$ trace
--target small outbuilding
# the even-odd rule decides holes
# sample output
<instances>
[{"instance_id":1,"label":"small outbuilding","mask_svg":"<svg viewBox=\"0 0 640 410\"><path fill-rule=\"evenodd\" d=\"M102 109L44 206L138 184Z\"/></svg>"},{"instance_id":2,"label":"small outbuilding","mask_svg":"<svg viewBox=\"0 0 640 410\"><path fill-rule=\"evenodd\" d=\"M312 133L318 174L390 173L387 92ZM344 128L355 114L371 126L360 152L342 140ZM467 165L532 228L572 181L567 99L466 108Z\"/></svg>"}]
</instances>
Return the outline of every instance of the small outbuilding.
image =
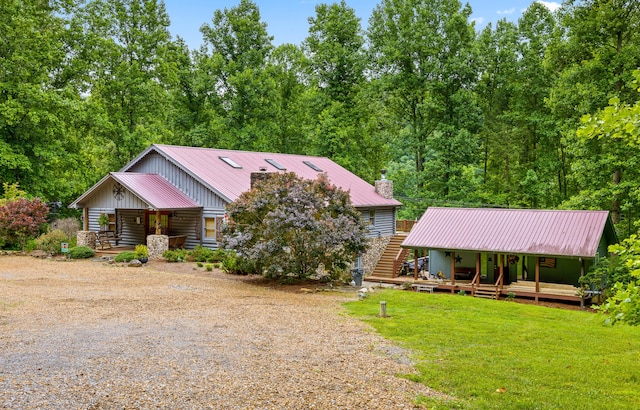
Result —
<instances>
[{"instance_id":1,"label":"small outbuilding","mask_svg":"<svg viewBox=\"0 0 640 410\"><path fill-rule=\"evenodd\" d=\"M608 211L512 209L490 208L440 208L434 207L427 210L403 242L401 247L413 250L416 258L428 251L429 259L429 278L437 281L439 287L485 293L497 297L510 293L537 298L556 294L552 299L583 300L585 296L578 288L578 280L601 258L608 254L608 245L618 242ZM418 280L418 270L414 274Z\"/></svg>"}]
</instances>

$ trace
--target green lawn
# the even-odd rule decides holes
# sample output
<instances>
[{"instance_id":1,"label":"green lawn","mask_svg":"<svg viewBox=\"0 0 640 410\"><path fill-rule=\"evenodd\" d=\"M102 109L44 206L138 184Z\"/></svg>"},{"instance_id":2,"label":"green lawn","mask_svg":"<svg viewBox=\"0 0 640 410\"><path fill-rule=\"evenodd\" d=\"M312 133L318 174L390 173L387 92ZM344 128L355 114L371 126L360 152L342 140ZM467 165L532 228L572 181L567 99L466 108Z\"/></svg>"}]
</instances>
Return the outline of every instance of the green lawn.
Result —
<instances>
[{"instance_id":1,"label":"green lawn","mask_svg":"<svg viewBox=\"0 0 640 410\"><path fill-rule=\"evenodd\" d=\"M640 329L623 325L612 327L603 325L600 317L592 313L476 298L454 294L432 294L393 290L375 292L365 300L346 303L348 312L373 326L381 335L413 350L419 375L405 375L456 398L450 402L425 398L418 398L427 408L504 409L640 409ZM386 301L388 318L379 318L379 301Z\"/></svg>"}]
</instances>

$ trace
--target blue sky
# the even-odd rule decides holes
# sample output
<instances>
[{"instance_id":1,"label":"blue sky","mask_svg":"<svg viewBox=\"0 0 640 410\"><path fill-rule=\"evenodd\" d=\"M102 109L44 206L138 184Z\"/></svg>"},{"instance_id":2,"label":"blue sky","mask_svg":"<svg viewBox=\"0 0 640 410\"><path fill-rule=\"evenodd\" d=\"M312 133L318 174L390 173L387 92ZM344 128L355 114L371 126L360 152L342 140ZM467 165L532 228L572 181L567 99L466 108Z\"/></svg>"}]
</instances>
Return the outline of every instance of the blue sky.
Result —
<instances>
[{"instance_id":1,"label":"blue sky","mask_svg":"<svg viewBox=\"0 0 640 410\"><path fill-rule=\"evenodd\" d=\"M310 0L254 0L260 10L262 20L267 23L267 29L270 35L274 36L273 44L278 45L285 43L300 44L306 37L308 33L308 17L315 15L315 4L332 3L331 0L320 1ZM171 21L170 31L174 37L178 36L183 37L191 49L198 48L202 43L202 37L199 29L205 22L210 24L214 10L219 9L230 8L238 4L240 0L165 0L165 5ZM523 12L534 0L468 0L473 12L471 17L476 23L476 28L482 29L489 22L495 22L503 18L513 21L517 20ZM366 29L369 17L380 0L347 0L347 4L354 9L361 20L362 27ZM551 10L555 10L561 4L550 0L540 2L546 4Z\"/></svg>"}]
</instances>

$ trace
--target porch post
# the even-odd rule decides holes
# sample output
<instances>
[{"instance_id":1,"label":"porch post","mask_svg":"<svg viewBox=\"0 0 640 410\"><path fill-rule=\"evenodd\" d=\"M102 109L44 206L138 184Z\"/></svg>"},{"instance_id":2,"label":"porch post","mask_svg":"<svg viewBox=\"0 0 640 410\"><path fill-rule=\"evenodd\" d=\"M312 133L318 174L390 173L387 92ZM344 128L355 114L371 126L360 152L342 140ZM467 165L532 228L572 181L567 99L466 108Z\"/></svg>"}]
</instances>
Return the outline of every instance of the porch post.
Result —
<instances>
[{"instance_id":1,"label":"porch post","mask_svg":"<svg viewBox=\"0 0 640 410\"><path fill-rule=\"evenodd\" d=\"M160 223L161 217L161 213L159 209L156 210L155 227L155 234L157 235L161 235L161 227Z\"/></svg>"},{"instance_id":2,"label":"porch post","mask_svg":"<svg viewBox=\"0 0 640 410\"><path fill-rule=\"evenodd\" d=\"M418 278L418 249L414 249L414 280L417 280Z\"/></svg>"},{"instance_id":3,"label":"porch post","mask_svg":"<svg viewBox=\"0 0 640 410\"><path fill-rule=\"evenodd\" d=\"M499 261L499 275L500 279L499 288L501 290L503 289L504 277L504 254L500 254L498 255Z\"/></svg>"},{"instance_id":4,"label":"porch post","mask_svg":"<svg viewBox=\"0 0 640 410\"><path fill-rule=\"evenodd\" d=\"M535 293L536 291L535 299L536 304L538 301L538 294L540 290L539 282L540 270L540 257L536 256L535 278Z\"/></svg>"},{"instance_id":5,"label":"porch post","mask_svg":"<svg viewBox=\"0 0 640 410\"><path fill-rule=\"evenodd\" d=\"M585 272L585 265L584 260L581 256L579 259L580 265L580 276L581 278L584 276ZM584 294L581 294L580 306L584 309Z\"/></svg>"},{"instance_id":6,"label":"porch post","mask_svg":"<svg viewBox=\"0 0 640 410\"><path fill-rule=\"evenodd\" d=\"M475 274L478 278L478 284L480 280L481 262L481 255L482 254L478 253L476 255L476 272Z\"/></svg>"},{"instance_id":7,"label":"porch post","mask_svg":"<svg viewBox=\"0 0 640 410\"><path fill-rule=\"evenodd\" d=\"M84 209L83 207L83 229L84 231L88 231L89 229L89 210L86 206Z\"/></svg>"},{"instance_id":8,"label":"porch post","mask_svg":"<svg viewBox=\"0 0 640 410\"><path fill-rule=\"evenodd\" d=\"M451 293L455 292L454 291L455 279L455 252L451 252Z\"/></svg>"}]
</instances>

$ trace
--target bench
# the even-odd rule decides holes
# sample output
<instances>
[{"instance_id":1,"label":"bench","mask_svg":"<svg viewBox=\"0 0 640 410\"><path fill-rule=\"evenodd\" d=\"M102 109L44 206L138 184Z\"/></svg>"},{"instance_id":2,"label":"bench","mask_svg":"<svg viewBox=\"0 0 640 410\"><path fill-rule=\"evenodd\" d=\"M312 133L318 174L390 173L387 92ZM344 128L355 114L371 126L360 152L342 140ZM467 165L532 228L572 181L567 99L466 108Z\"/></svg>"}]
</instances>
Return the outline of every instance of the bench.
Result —
<instances>
[{"instance_id":1,"label":"bench","mask_svg":"<svg viewBox=\"0 0 640 410\"><path fill-rule=\"evenodd\" d=\"M412 284L412 286L416 292L426 292L433 293L434 289L435 289L436 285L426 284Z\"/></svg>"},{"instance_id":2,"label":"bench","mask_svg":"<svg viewBox=\"0 0 640 410\"><path fill-rule=\"evenodd\" d=\"M97 231L96 234L96 246L99 244L102 250L106 248L110 249L112 246L111 241L114 241L116 245L118 240L120 240L120 236L113 231Z\"/></svg>"},{"instance_id":3,"label":"bench","mask_svg":"<svg viewBox=\"0 0 640 410\"><path fill-rule=\"evenodd\" d=\"M176 235L174 236L170 236L168 237L169 241L169 249L173 250L176 249L184 248L186 243L187 236L185 235Z\"/></svg>"}]
</instances>

